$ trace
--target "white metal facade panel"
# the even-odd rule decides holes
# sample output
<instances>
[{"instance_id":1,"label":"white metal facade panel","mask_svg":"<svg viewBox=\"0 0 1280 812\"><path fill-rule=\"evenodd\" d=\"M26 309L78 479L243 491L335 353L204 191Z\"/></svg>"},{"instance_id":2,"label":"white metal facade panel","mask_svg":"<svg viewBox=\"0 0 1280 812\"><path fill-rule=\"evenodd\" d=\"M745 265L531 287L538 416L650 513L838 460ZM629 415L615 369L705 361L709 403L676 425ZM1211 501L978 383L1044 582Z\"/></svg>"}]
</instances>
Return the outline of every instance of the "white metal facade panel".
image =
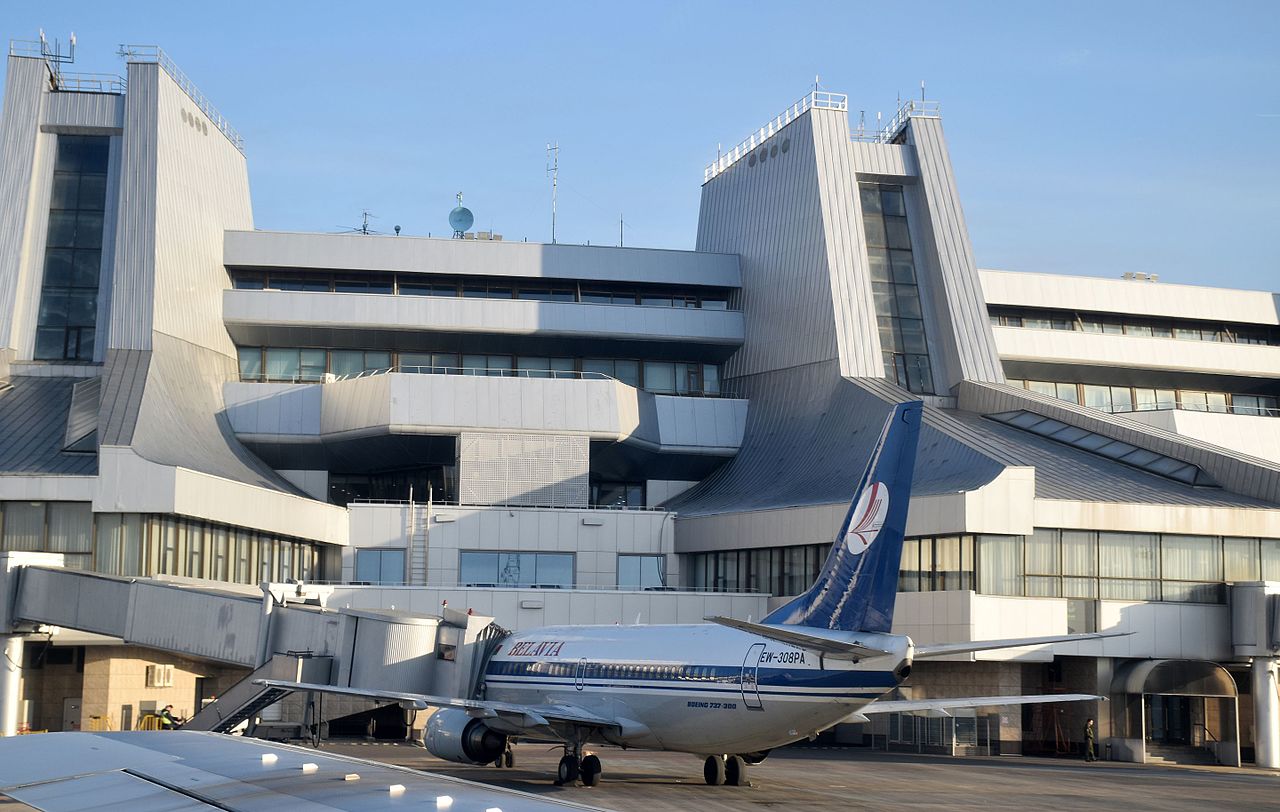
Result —
<instances>
[{"instance_id":1,"label":"white metal facade panel","mask_svg":"<svg viewBox=\"0 0 1280 812\"><path fill-rule=\"evenodd\" d=\"M151 350L155 288L157 159L158 153L158 100L161 69L157 64L129 63L128 68L128 92L125 98L124 127L120 160L120 182L113 262L113 290L110 315L110 349Z\"/></svg>"},{"instance_id":2,"label":"white metal facade panel","mask_svg":"<svg viewBox=\"0 0 1280 812\"><path fill-rule=\"evenodd\" d=\"M119 94L77 92L54 92L49 94L43 118L43 126L62 131L74 131L78 128L109 129L122 129L124 121L124 96Z\"/></svg>"},{"instance_id":3,"label":"white metal facade panel","mask_svg":"<svg viewBox=\"0 0 1280 812\"><path fill-rule=\"evenodd\" d=\"M46 91L48 71L42 59L10 57L8 61L2 116L0 120L0 350L18 348L18 339L15 335L14 313L25 259L30 251L28 241L32 186L35 171L38 124Z\"/></svg>"},{"instance_id":4,"label":"white metal facade panel","mask_svg":"<svg viewBox=\"0 0 1280 812\"><path fill-rule=\"evenodd\" d=\"M830 274L836 333L838 342L841 374L850 377L883 378L884 371L863 226L860 200L848 124L848 116L846 111L823 110L814 112L814 128L818 170L818 182L822 203L828 266Z\"/></svg>"},{"instance_id":5,"label":"white metal facade panel","mask_svg":"<svg viewBox=\"0 0 1280 812\"><path fill-rule=\"evenodd\" d=\"M743 313L731 311L558 302L284 291L228 290L221 294L226 325L237 337L247 327L339 328L345 330L363 330L525 335L637 339L665 342L696 342L727 345L741 344L745 333Z\"/></svg>"},{"instance_id":6,"label":"white metal facade panel","mask_svg":"<svg viewBox=\"0 0 1280 812\"><path fill-rule=\"evenodd\" d=\"M837 357L837 338L832 316L832 293L827 256L812 117L826 111L810 111L796 118L756 149L755 161L742 158L703 185L697 240L697 250L740 254L743 289L735 298L751 328L742 347L725 366L728 379Z\"/></svg>"},{"instance_id":7,"label":"white metal facade panel","mask_svg":"<svg viewBox=\"0 0 1280 812\"><path fill-rule=\"evenodd\" d=\"M959 369L949 369L947 381L934 381L939 391L944 392L963 380L1003 382L1004 377L993 338L966 224L940 120L936 118L918 117L909 119L907 130L909 143L915 147L920 181L931 227L927 232L934 245L937 262L935 280L941 283L932 292L940 300L946 301L945 311L935 306L935 313L943 312L948 319L946 336L934 336L953 346ZM912 222L913 238L917 237L918 222Z\"/></svg>"},{"instance_id":8,"label":"white metal facade panel","mask_svg":"<svg viewBox=\"0 0 1280 812\"><path fill-rule=\"evenodd\" d=\"M1280 324L1280 301L1275 293L1145 281L988 270L981 270L979 274L986 302L990 305L1005 305L1164 317L1257 324L1273 326Z\"/></svg>"},{"instance_id":9,"label":"white metal facade panel","mask_svg":"<svg viewBox=\"0 0 1280 812\"><path fill-rule=\"evenodd\" d=\"M167 73L161 70L156 106L156 152L155 273L156 277L155 330L233 357L235 352L221 319L222 291L231 285L222 262L224 229L253 229L246 160Z\"/></svg>"},{"instance_id":10,"label":"white metal facade panel","mask_svg":"<svg viewBox=\"0 0 1280 812\"><path fill-rule=\"evenodd\" d=\"M396 623L365 617L358 617L355 638L355 646L351 656L351 671L350 684L368 689L424 693L431 693L436 653L437 623Z\"/></svg>"},{"instance_id":11,"label":"white metal facade panel","mask_svg":"<svg viewBox=\"0 0 1280 812\"><path fill-rule=\"evenodd\" d=\"M437 239L407 236L329 235L310 233L231 231L225 233L225 264L230 267L366 270L462 275L647 282L734 288L741 283L737 257L732 255L660 249L541 244L520 242Z\"/></svg>"},{"instance_id":12,"label":"white metal facade panel","mask_svg":"<svg viewBox=\"0 0 1280 812\"><path fill-rule=\"evenodd\" d=\"M459 488L463 503L482 505L535 505L572 507L589 505L589 442L587 436L575 435L462 432L459 444Z\"/></svg>"}]
</instances>

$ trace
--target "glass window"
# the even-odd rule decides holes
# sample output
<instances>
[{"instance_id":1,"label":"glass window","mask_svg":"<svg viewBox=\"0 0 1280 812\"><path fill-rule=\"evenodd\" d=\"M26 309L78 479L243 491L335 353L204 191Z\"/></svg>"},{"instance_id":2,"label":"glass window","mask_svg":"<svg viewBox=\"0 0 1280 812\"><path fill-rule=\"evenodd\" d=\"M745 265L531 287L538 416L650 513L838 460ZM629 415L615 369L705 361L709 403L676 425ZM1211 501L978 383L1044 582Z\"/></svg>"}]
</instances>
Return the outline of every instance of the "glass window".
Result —
<instances>
[{"instance_id":1,"label":"glass window","mask_svg":"<svg viewBox=\"0 0 1280 812\"><path fill-rule=\"evenodd\" d=\"M1136 411L1149 411L1157 409L1156 390L1147 388L1135 388L1133 391L1134 398L1133 409Z\"/></svg>"},{"instance_id":2,"label":"glass window","mask_svg":"<svg viewBox=\"0 0 1280 812\"><path fill-rule=\"evenodd\" d=\"M1223 538L1224 580L1230 582L1259 580L1261 568L1259 553L1260 549L1259 540L1254 538Z\"/></svg>"},{"instance_id":3,"label":"glass window","mask_svg":"<svg viewBox=\"0 0 1280 812\"><path fill-rule=\"evenodd\" d=\"M903 249L910 251L912 247L906 217L884 216L884 223L886 231L888 247L892 249Z\"/></svg>"},{"instance_id":4,"label":"glass window","mask_svg":"<svg viewBox=\"0 0 1280 812\"><path fill-rule=\"evenodd\" d=\"M886 284L892 282L893 274L889 251L882 248L868 248L868 254L870 277L873 283L881 283ZM888 312L878 308L876 312Z\"/></svg>"},{"instance_id":5,"label":"glass window","mask_svg":"<svg viewBox=\"0 0 1280 812\"><path fill-rule=\"evenodd\" d=\"M1156 537L1152 534L1137 534L1102 532L1098 537L1100 574L1102 578L1100 596L1104 599L1131 600L1158 600L1157 582Z\"/></svg>"},{"instance_id":6,"label":"glass window","mask_svg":"<svg viewBox=\"0 0 1280 812\"><path fill-rule=\"evenodd\" d=\"M1056 385L1051 382L1028 380L1026 383L1029 390L1037 393L1056 397Z\"/></svg>"},{"instance_id":7,"label":"glass window","mask_svg":"<svg viewBox=\"0 0 1280 812\"><path fill-rule=\"evenodd\" d=\"M1082 386L1084 394L1084 405L1093 408L1109 412L1112 410L1112 396L1110 387L1086 384Z\"/></svg>"},{"instance_id":8,"label":"glass window","mask_svg":"<svg viewBox=\"0 0 1280 812\"><path fill-rule=\"evenodd\" d=\"M266 348L266 376L268 381L287 382L293 382L299 379L300 371L300 360L298 350L289 348Z\"/></svg>"},{"instance_id":9,"label":"glass window","mask_svg":"<svg viewBox=\"0 0 1280 812\"><path fill-rule=\"evenodd\" d=\"M3 503L3 551L40 551L44 550L45 528L45 502L25 502L11 501Z\"/></svg>"},{"instance_id":10,"label":"glass window","mask_svg":"<svg viewBox=\"0 0 1280 812\"><path fill-rule=\"evenodd\" d=\"M1280 581L1280 539L1261 539L1260 544L1262 571L1262 580Z\"/></svg>"},{"instance_id":11,"label":"glass window","mask_svg":"<svg viewBox=\"0 0 1280 812\"><path fill-rule=\"evenodd\" d=\"M875 184L861 184L859 188L859 195L864 216L871 214L880 214L882 210L881 195L879 190Z\"/></svg>"},{"instance_id":12,"label":"glass window","mask_svg":"<svg viewBox=\"0 0 1280 812\"><path fill-rule=\"evenodd\" d=\"M613 302L613 294L608 291L596 291L583 289L581 293L580 301L584 303L609 304ZM625 303L633 303L634 297L630 297L633 300Z\"/></svg>"},{"instance_id":13,"label":"glass window","mask_svg":"<svg viewBox=\"0 0 1280 812\"><path fill-rule=\"evenodd\" d=\"M880 188L882 208L884 214L889 215L905 217L906 213L902 187L890 185L882 185Z\"/></svg>"},{"instance_id":14,"label":"glass window","mask_svg":"<svg viewBox=\"0 0 1280 812\"><path fill-rule=\"evenodd\" d=\"M876 215L869 215L864 213L863 226L864 224L864 232L868 246L872 248L884 248L888 247L883 216Z\"/></svg>"},{"instance_id":15,"label":"glass window","mask_svg":"<svg viewBox=\"0 0 1280 812\"><path fill-rule=\"evenodd\" d=\"M978 567L979 593L996 595L1023 595L1023 573L1022 536L1005 536L983 535L978 537Z\"/></svg>"},{"instance_id":16,"label":"glass window","mask_svg":"<svg viewBox=\"0 0 1280 812\"><path fill-rule=\"evenodd\" d=\"M358 549L356 553L356 565L355 580L360 583L394 585L404 584L405 579L405 551L401 549L382 550L376 549Z\"/></svg>"},{"instance_id":17,"label":"glass window","mask_svg":"<svg viewBox=\"0 0 1280 812\"><path fill-rule=\"evenodd\" d=\"M622 508L622 507L641 508L645 506L645 486L643 482L612 482L602 481L591 484L592 504L596 506Z\"/></svg>"},{"instance_id":18,"label":"glass window","mask_svg":"<svg viewBox=\"0 0 1280 812\"><path fill-rule=\"evenodd\" d=\"M904 539L899 577L898 592L915 592L920 591L920 553L921 539Z\"/></svg>"},{"instance_id":19,"label":"glass window","mask_svg":"<svg viewBox=\"0 0 1280 812\"><path fill-rule=\"evenodd\" d=\"M259 381L262 377L262 349L257 347L240 347L238 351L240 377L242 381Z\"/></svg>"},{"instance_id":20,"label":"glass window","mask_svg":"<svg viewBox=\"0 0 1280 812\"><path fill-rule=\"evenodd\" d=\"M1194 411L1208 411L1208 393L1203 391L1185 390L1179 390L1178 395L1182 409Z\"/></svg>"},{"instance_id":21,"label":"glass window","mask_svg":"<svg viewBox=\"0 0 1280 812\"><path fill-rule=\"evenodd\" d=\"M1112 407L1113 411L1117 413L1125 413L1134 411L1134 402L1133 393L1131 389L1127 387L1111 387Z\"/></svg>"},{"instance_id":22,"label":"glass window","mask_svg":"<svg viewBox=\"0 0 1280 812\"><path fill-rule=\"evenodd\" d=\"M619 554L617 558L617 584L620 588L637 589L647 589L666 587L665 555L639 555Z\"/></svg>"},{"instance_id":23,"label":"glass window","mask_svg":"<svg viewBox=\"0 0 1280 812\"><path fill-rule=\"evenodd\" d=\"M668 362L645 361L644 366L644 388L649 391L663 393L676 393L676 373L675 364Z\"/></svg>"},{"instance_id":24,"label":"glass window","mask_svg":"<svg viewBox=\"0 0 1280 812\"><path fill-rule=\"evenodd\" d=\"M649 306L672 307L674 303L671 295L658 294L652 293L642 293L640 299L641 306Z\"/></svg>"},{"instance_id":25,"label":"glass window","mask_svg":"<svg viewBox=\"0 0 1280 812\"><path fill-rule=\"evenodd\" d=\"M1079 398L1077 385L1073 383L1057 383L1055 389L1055 396L1060 400L1079 404Z\"/></svg>"},{"instance_id":26,"label":"glass window","mask_svg":"<svg viewBox=\"0 0 1280 812\"><path fill-rule=\"evenodd\" d=\"M1221 413L1227 413L1228 411L1226 394L1218 392L1206 392L1207 408L1208 412Z\"/></svg>"},{"instance_id":27,"label":"glass window","mask_svg":"<svg viewBox=\"0 0 1280 812\"><path fill-rule=\"evenodd\" d=\"M1163 535L1161 546L1162 575L1163 579L1195 581L1223 581L1223 561L1220 538L1208 536Z\"/></svg>"},{"instance_id":28,"label":"glass window","mask_svg":"<svg viewBox=\"0 0 1280 812\"><path fill-rule=\"evenodd\" d=\"M728 309L728 303L727 299L715 297L702 297L699 302L699 307L702 309L723 311Z\"/></svg>"}]
</instances>

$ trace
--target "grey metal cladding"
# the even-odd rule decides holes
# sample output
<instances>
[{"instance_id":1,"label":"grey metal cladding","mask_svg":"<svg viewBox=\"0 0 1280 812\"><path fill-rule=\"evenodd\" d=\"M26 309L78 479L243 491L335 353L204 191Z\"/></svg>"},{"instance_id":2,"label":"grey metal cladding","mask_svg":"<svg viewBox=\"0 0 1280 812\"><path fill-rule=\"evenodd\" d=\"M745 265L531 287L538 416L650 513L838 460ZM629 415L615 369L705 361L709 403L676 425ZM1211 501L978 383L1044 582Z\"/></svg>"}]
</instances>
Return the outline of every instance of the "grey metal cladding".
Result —
<instances>
[{"instance_id":1,"label":"grey metal cladding","mask_svg":"<svg viewBox=\"0 0 1280 812\"><path fill-rule=\"evenodd\" d=\"M129 63L128 68L128 90L124 111L125 134L122 140L120 183L117 210L114 258L111 263L113 284L109 332L111 349L150 350L153 329L156 256L156 217L158 166L159 64Z\"/></svg>"},{"instance_id":2,"label":"grey metal cladding","mask_svg":"<svg viewBox=\"0 0 1280 812\"><path fill-rule=\"evenodd\" d=\"M821 202L834 319L842 373L852 377L871 377L883 375L883 366L861 211L846 113L842 111L818 111L813 122L818 171L817 176Z\"/></svg>"},{"instance_id":3,"label":"grey metal cladding","mask_svg":"<svg viewBox=\"0 0 1280 812\"><path fill-rule=\"evenodd\" d=\"M837 340L832 311L832 291L827 259L812 116L825 111L809 111L796 118L757 148L757 154L771 155L773 147L778 147L777 154L764 160L740 159L703 185L697 239L697 250L739 254L743 289L733 297L741 307L747 326L744 346L726 364L727 378L837 358Z\"/></svg>"},{"instance_id":4,"label":"grey metal cladding","mask_svg":"<svg viewBox=\"0 0 1280 812\"><path fill-rule=\"evenodd\" d=\"M49 72L43 60L31 58L9 58L2 113L0 117L0 348L13 347L13 323L20 282L30 189L33 180L40 111Z\"/></svg>"},{"instance_id":5,"label":"grey metal cladding","mask_svg":"<svg viewBox=\"0 0 1280 812\"><path fill-rule=\"evenodd\" d=\"M113 349L108 351L104 369L98 428L99 441L101 445L129 445L132 440L150 367L152 352L148 350L125 350Z\"/></svg>"},{"instance_id":6,"label":"grey metal cladding","mask_svg":"<svg viewBox=\"0 0 1280 812\"><path fill-rule=\"evenodd\" d=\"M1004 377L989 321L966 224L940 120L936 118L920 117L909 119L908 140L915 149L920 181L931 228L923 230L932 246L937 268L936 280L941 282L940 297L945 297L945 312L935 307L935 313L946 317L941 326L948 330L944 341L951 346L945 355L958 361L959 370L949 370L948 389L963 380L1003 382Z\"/></svg>"},{"instance_id":7,"label":"grey metal cladding","mask_svg":"<svg viewBox=\"0 0 1280 812\"><path fill-rule=\"evenodd\" d=\"M154 333L149 373L145 377L145 388L138 410L130 444L139 455L154 463L176 466L290 494L303 495L301 491L274 472L237 439L223 411L222 384L236 375L236 361L215 351L197 346L161 333Z\"/></svg>"},{"instance_id":8,"label":"grey metal cladding","mask_svg":"<svg viewBox=\"0 0 1280 812\"><path fill-rule=\"evenodd\" d=\"M97 475L97 454L68 453L63 451L74 386L85 379L49 377L15 377L9 380L13 387L0 391L0 475Z\"/></svg>"},{"instance_id":9,"label":"grey metal cladding","mask_svg":"<svg viewBox=\"0 0 1280 812\"><path fill-rule=\"evenodd\" d=\"M912 394L880 380L842 379L836 360L741 379L739 384L751 404L747 415L745 440L738 455L710 477L665 505L684 517L774 508L848 502L891 404L912 399ZM977 445L964 442L939 409L927 408L912 493L923 495L973 490L993 481L1007 465Z\"/></svg>"},{"instance_id":10,"label":"grey metal cladding","mask_svg":"<svg viewBox=\"0 0 1280 812\"><path fill-rule=\"evenodd\" d=\"M959 406L968 412L986 414L1022 409L1059 420L1065 423L1199 466L1223 487L1219 491L1182 485L1169 493L1182 495L1177 501L1163 503L1220 504L1272 507L1280 503L1280 465L1225 449L1203 441L1136 422L1125 418L1007 385L965 381L959 388ZM1097 489L1097 501L1134 501L1116 496L1107 497L1109 490ZM1132 476L1154 477L1114 462ZM1061 454L1068 449L1058 443L1046 440ZM1083 498L1072 496L1060 496L1052 498Z\"/></svg>"},{"instance_id":11,"label":"grey metal cladding","mask_svg":"<svg viewBox=\"0 0 1280 812\"><path fill-rule=\"evenodd\" d=\"M77 382L74 386L64 439L64 446L71 446L97 430L101 391L101 377L96 377L91 379Z\"/></svg>"}]
</instances>

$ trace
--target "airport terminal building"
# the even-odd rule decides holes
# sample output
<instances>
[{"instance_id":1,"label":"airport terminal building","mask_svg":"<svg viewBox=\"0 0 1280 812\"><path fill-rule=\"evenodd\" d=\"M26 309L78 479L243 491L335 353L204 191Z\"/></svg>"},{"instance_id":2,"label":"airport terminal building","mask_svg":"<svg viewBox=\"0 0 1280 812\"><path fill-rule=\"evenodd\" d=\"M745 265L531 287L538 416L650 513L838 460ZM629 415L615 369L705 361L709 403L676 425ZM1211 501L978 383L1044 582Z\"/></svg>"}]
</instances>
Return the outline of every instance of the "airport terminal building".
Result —
<instances>
[{"instance_id":1,"label":"airport terminal building","mask_svg":"<svg viewBox=\"0 0 1280 812\"><path fill-rule=\"evenodd\" d=\"M126 51L126 77L80 76L38 46L11 45L0 123L0 552L59 553L68 569L182 581L327 584L330 604L369 610L469 607L513 630L554 623L691 623L713 613L755 618L808 586L833 538L883 419L893 404L920 397L926 404L894 629L925 643L1116 629L1131 635L1088 643L964 655L917 666L908 688L917 697L1084 692L1110 697L1110 703L995 708L978 716L1002 752L1068 752L1079 744L1084 717L1095 717L1113 759L1250 761L1259 738L1280 736L1275 603L1280 581L1280 297L1273 293L1169 284L1151 276L1076 277L978 269L936 103L906 102L882 132L852 128L844 95L813 91L705 168L695 251L518 242L480 231L444 238L398 235L290 233L255 230L244 144L230 125L159 48ZM33 729L122 728L158 702L189 712L248 672L242 663L207 655L198 618L164 650L77 629L8 628L3 698L10 722ZM945 725L898 717L841 733L888 746L941 746Z\"/></svg>"}]
</instances>

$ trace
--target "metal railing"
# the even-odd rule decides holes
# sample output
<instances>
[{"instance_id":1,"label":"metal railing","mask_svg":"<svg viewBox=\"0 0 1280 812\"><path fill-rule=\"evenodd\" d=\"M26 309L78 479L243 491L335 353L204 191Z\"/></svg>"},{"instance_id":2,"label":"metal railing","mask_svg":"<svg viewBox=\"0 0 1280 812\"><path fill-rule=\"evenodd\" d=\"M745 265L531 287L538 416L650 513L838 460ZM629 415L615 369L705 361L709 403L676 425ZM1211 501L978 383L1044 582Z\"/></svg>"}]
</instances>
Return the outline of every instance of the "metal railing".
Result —
<instances>
[{"instance_id":1,"label":"metal railing","mask_svg":"<svg viewBox=\"0 0 1280 812\"><path fill-rule=\"evenodd\" d=\"M44 58L46 54L46 44L40 40L32 40L10 39L8 54L10 56Z\"/></svg>"},{"instance_id":2,"label":"metal railing","mask_svg":"<svg viewBox=\"0 0 1280 812\"><path fill-rule=\"evenodd\" d=\"M60 72L54 76L57 91L102 93L122 95L126 93L127 87L127 82L125 78L116 74L94 73L72 73Z\"/></svg>"},{"instance_id":3,"label":"metal railing","mask_svg":"<svg viewBox=\"0 0 1280 812\"><path fill-rule=\"evenodd\" d=\"M244 152L244 140L210 101L159 46L147 45L121 44L117 53L128 62L155 63L161 66L214 125L239 151Z\"/></svg>"},{"instance_id":4,"label":"metal railing","mask_svg":"<svg viewBox=\"0 0 1280 812\"><path fill-rule=\"evenodd\" d=\"M905 126L909 119L917 117L940 117L940 103L936 101L918 100L909 100L900 103L897 111L887 124L877 131L865 132L860 125L859 129L851 134L851 140L875 143L890 143Z\"/></svg>"},{"instance_id":5,"label":"metal railing","mask_svg":"<svg viewBox=\"0 0 1280 812\"><path fill-rule=\"evenodd\" d=\"M391 373L463 375L491 377L504 377L587 380L615 380L604 373L563 370L473 368L459 367L398 365L370 370L333 377L335 381L358 379Z\"/></svg>"},{"instance_id":6,"label":"metal railing","mask_svg":"<svg viewBox=\"0 0 1280 812\"><path fill-rule=\"evenodd\" d=\"M536 505L509 503L468 504L451 501L432 501L432 509L511 509L581 511L644 512L662 513L671 512L663 507L619 505L583 505L579 506L553 505ZM427 502L420 500L411 500L376 498L356 498L347 504L393 505L426 508Z\"/></svg>"},{"instance_id":7,"label":"metal railing","mask_svg":"<svg viewBox=\"0 0 1280 812\"><path fill-rule=\"evenodd\" d=\"M847 111L848 107L847 94L815 90L807 94L734 147L717 155L717 159L704 169L704 184L740 159L747 156L751 151L801 115L811 109L827 109Z\"/></svg>"},{"instance_id":8,"label":"metal railing","mask_svg":"<svg viewBox=\"0 0 1280 812\"><path fill-rule=\"evenodd\" d=\"M305 585L410 589L431 589L448 590L471 589L528 590L541 590L603 592L651 592L729 595L765 595L772 594L749 588L733 590L718 590L702 587L671 585L647 586L631 586L607 584L597 585L521 584L491 582L460 582L413 584L400 581L312 580L305 580Z\"/></svg>"}]
</instances>

